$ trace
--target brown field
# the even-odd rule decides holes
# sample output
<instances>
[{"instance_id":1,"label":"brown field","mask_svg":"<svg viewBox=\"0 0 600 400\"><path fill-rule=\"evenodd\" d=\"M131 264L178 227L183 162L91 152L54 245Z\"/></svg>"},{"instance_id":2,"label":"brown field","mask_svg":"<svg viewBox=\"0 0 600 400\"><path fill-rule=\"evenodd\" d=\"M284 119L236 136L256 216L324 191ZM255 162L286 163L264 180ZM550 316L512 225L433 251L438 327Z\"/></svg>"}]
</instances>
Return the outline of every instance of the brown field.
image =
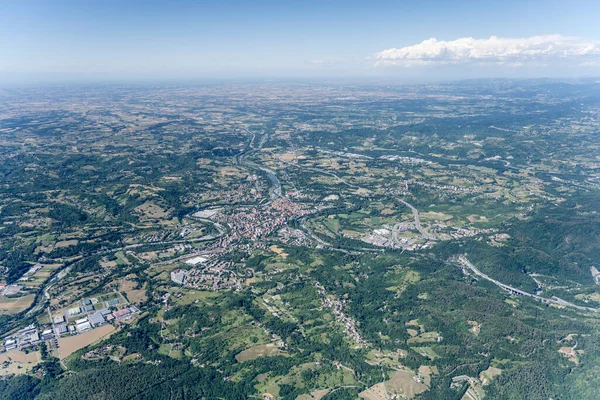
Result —
<instances>
[{"instance_id":1,"label":"brown field","mask_svg":"<svg viewBox=\"0 0 600 400\"><path fill-rule=\"evenodd\" d=\"M55 243L54 247L57 248L63 248L77 245L79 243L78 240L73 239L73 240L60 241L56 243Z\"/></svg>"},{"instance_id":2,"label":"brown field","mask_svg":"<svg viewBox=\"0 0 600 400\"><path fill-rule=\"evenodd\" d=\"M420 324L419 323L417 319L409 321L408 322L404 324L407 326L418 326L420 331L424 331L424 325Z\"/></svg>"},{"instance_id":3,"label":"brown field","mask_svg":"<svg viewBox=\"0 0 600 400\"><path fill-rule=\"evenodd\" d=\"M575 347L562 347L557 351L560 353L571 361L577 364L579 363L579 360L577 356L578 352L575 351Z\"/></svg>"},{"instance_id":4,"label":"brown field","mask_svg":"<svg viewBox=\"0 0 600 400\"><path fill-rule=\"evenodd\" d=\"M421 365L418 370L419 374L422 375L430 375L434 374L435 375L439 374L439 372L436 366L433 366Z\"/></svg>"},{"instance_id":5,"label":"brown field","mask_svg":"<svg viewBox=\"0 0 600 400\"><path fill-rule=\"evenodd\" d=\"M407 340L407 344L418 343L436 342L438 337L440 336L438 332L425 332L417 336L413 337L412 337Z\"/></svg>"},{"instance_id":6,"label":"brown field","mask_svg":"<svg viewBox=\"0 0 600 400\"><path fill-rule=\"evenodd\" d=\"M116 267L117 263L114 261L100 261L99 263L102 268L108 269Z\"/></svg>"},{"instance_id":7,"label":"brown field","mask_svg":"<svg viewBox=\"0 0 600 400\"><path fill-rule=\"evenodd\" d=\"M273 245L269 247L269 249L279 255L284 259L288 258L288 254L284 252L284 250L276 245Z\"/></svg>"},{"instance_id":8,"label":"brown field","mask_svg":"<svg viewBox=\"0 0 600 400\"><path fill-rule=\"evenodd\" d=\"M167 217L169 214L162 208L153 202L151 201L146 201L145 203L135 208L135 211L142 214L148 218L155 219L161 219Z\"/></svg>"},{"instance_id":9,"label":"brown field","mask_svg":"<svg viewBox=\"0 0 600 400\"><path fill-rule=\"evenodd\" d=\"M600 293L594 293L596 292L589 294L579 294L575 295L575 299L576 298L583 301L590 300L595 302L600 303Z\"/></svg>"},{"instance_id":10,"label":"brown field","mask_svg":"<svg viewBox=\"0 0 600 400\"><path fill-rule=\"evenodd\" d=\"M106 324L102 326L75 336L67 337L58 339L59 349L59 358L63 360L76 351L89 345L99 340L112 333L116 329L111 325Z\"/></svg>"},{"instance_id":11,"label":"brown field","mask_svg":"<svg viewBox=\"0 0 600 400\"><path fill-rule=\"evenodd\" d=\"M13 315L18 313L26 309L31 305L33 301L35 296L32 294L24 296L17 298L8 298L0 295L0 315Z\"/></svg>"},{"instance_id":12,"label":"brown field","mask_svg":"<svg viewBox=\"0 0 600 400\"><path fill-rule=\"evenodd\" d=\"M25 374L30 371L33 367L41 362L41 355L39 351L27 353L17 350L12 350L8 352L0 354L0 376L15 375ZM5 368L4 366L5 361L9 363Z\"/></svg>"},{"instance_id":13,"label":"brown field","mask_svg":"<svg viewBox=\"0 0 600 400\"><path fill-rule=\"evenodd\" d=\"M134 278L133 274L119 280L119 291L124 292L127 296L128 300L132 303L141 303L147 300L145 285L140 289L133 289L136 287L137 283L129 278Z\"/></svg>"},{"instance_id":14,"label":"brown field","mask_svg":"<svg viewBox=\"0 0 600 400\"><path fill-rule=\"evenodd\" d=\"M147 300L146 291L145 289L135 289L137 290L133 290L127 291L125 292L130 302L133 303L139 304L144 302Z\"/></svg>"},{"instance_id":15,"label":"brown field","mask_svg":"<svg viewBox=\"0 0 600 400\"><path fill-rule=\"evenodd\" d=\"M502 371L500 368L492 367L491 366L486 370L481 372L480 375L480 379L482 383L484 386L489 384L494 378L502 373Z\"/></svg>"},{"instance_id":16,"label":"brown field","mask_svg":"<svg viewBox=\"0 0 600 400\"><path fill-rule=\"evenodd\" d=\"M220 167L222 168L218 168L218 171L221 176L230 177L234 177L239 178L244 176L243 172L239 169L234 167Z\"/></svg>"},{"instance_id":17,"label":"brown field","mask_svg":"<svg viewBox=\"0 0 600 400\"><path fill-rule=\"evenodd\" d=\"M291 161L295 159L296 157L297 156L293 153L283 153L285 154L281 154L277 156L284 161Z\"/></svg>"},{"instance_id":18,"label":"brown field","mask_svg":"<svg viewBox=\"0 0 600 400\"><path fill-rule=\"evenodd\" d=\"M475 335L478 335L480 331L482 325L475 321L468 320L467 323L472 326L471 327L469 330L471 332Z\"/></svg>"},{"instance_id":19,"label":"brown field","mask_svg":"<svg viewBox=\"0 0 600 400\"><path fill-rule=\"evenodd\" d=\"M411 398L427 390L428 388L425 384L416 382L413 378L414 374L411 372L400 370L391 375L390 380L386 382L386 386L388 390L394 393L402 394L404 397Z\"/></svg>"},{"instance_id":20,"label":"brown field","mask_svg":"<svg viewBox=\"0 0 600 400\"><path fill-rule=\"evenodd\" d=\"M296 400L319 400L326 396L330 391L330 389L323 389L321 390L316 390L312 392L309 394L304 394L299 396Z\"/></svg>"},{"instance_id":21,"label":"brown field","mask_svg":"<svg viewBox=\"0 0 600 400\"><path fill-rule=\"evenodd\" d=\"M394 352L386 351L382 352L375 350L371 350L368 354L368 359L378 364L397 369L402 367L402 364L400 363L400 359L405 357L407 354L406 350L399 349Z\"/></svg>"},{"instance_id":22,"label":"brown field","mask_svg":"<svg viewBox=\"0 0 600 400\"><path fill-rule=\"evenodd\" d=\"M413 378L415 375L413 371L401 369L403 370L397 370L390 375L390 379L387 381L379 383L360 393L359 396L368 400L385 400L391 397L390 395L394 394L409 399L428 390L428 386L426 384L417 382Z\"/></svg>"},{"instance_id":23,"label":"brown field","mask_svg":"<svg viewBox=\"0 0 600 400\"><path fill-rule=\"evenodd\" d=\"M388 398L386 390L385 385L383 382L376 384L360 393L359 392L359 397L369 400L387 400Z\"/></svg>"},{"instance_id":24,"label":"brown field","mask_svg":"<svg viewBox=\"0 0 600 400\"><path fill-rule=\"evenodd\" d=\"M480 382L475 379L469 380L469 388L461 399L468 400L481 400L485 398L485 392Z\"/></svg>"},{"instance_id":25,"label":"brown field","mask_svg":"<svg viewBox=\"0 0 600 400\"><path fill-rule=\"evenodd\" d=\"M134 361L142 357L141 356L139 353L135 353L128 355L124 357L123 357L122 361L126 362L127 361Z\"/></svg>"},{"instance_id":26,"label":"brown field","mask_svg":"<svg viewBox=\"0 0 600 400\"><path fill-rule=\"evenodd\" d=\"M453 218L453 216L451 215L446 214L437 212L435 212L429 211L431 212L426 212L420 213L422 220L432 220L447 221Z\"/></svg>"},{"instance_id":27,"label":"brown field","mask_svg":"<svg viewBox=\"0 0 600 400\"><path fill-rule=\"evenodd\" d=\"M280 350L273 344L266 344L249 348L239 353L235 357L238 362L242 362L255 359L260 357L273 356L284 354L285 353Z\"/></svg>"},{"instance_id":28,"label":"brown field","mask_svg":"<svg viewBox=\"0 0 600 400\"><path fill-rule=\"evenodd\" d=\"M35 250L34 249L34 254L38 254L42 252L47 253L51 252L53 250L53 246L50 244L46 246L41 245L37 246Z\"/></svg>"}]
</instances>

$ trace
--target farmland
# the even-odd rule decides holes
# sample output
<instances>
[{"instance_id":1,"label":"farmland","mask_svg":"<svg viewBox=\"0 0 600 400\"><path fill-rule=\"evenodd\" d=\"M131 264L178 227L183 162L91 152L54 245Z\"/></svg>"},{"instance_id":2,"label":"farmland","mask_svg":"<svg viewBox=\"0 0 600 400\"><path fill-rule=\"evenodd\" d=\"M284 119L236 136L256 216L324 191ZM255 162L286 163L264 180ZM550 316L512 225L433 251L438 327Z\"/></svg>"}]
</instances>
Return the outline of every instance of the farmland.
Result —
<instances>
[{"instance_id":1,"label":"farmland","mask_svg":"<svg viewBox=\"0 0 600 400\"><path fill-rule=\"evenodd\" d=\"M504 80L421 85L253 83L78 86L0 90L0 319L3 384L19 387L43 400L65 398L170 398L385 399L393 397L419 399L594 399L598 385L600 216L597 209L600 199L599 161L600 85L597 81Z\"/></svg>"},{"instance_id":2,"label":"farmland","mask_svg":"<svg viewBox=\"0 0 600 400\"><path fill-rule=\"evenodd\" d=\"M75 336L59 339L59 356L61 360L65 359L70 355L78 350L87 346L105 337L114 331L114 327L110 325L105 325Z\"/></svg>"}]
</instances>

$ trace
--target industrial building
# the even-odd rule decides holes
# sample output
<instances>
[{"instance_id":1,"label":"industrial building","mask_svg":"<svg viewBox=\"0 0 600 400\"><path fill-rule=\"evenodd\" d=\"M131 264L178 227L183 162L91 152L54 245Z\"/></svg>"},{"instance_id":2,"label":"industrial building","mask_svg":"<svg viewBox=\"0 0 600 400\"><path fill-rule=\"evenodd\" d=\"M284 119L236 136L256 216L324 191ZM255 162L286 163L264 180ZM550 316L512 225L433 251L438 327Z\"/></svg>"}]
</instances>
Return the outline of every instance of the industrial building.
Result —
<instances>
[{"instance_id":1,"label":"industrial building","mask_svg":"<svg viewBox=\"0 0 600 400\"><path fill-rule=\"evenodd\" d=\"M95 314L90 315L89 320L91 324L95 327L102 325L106 323L105 319L102 313L98 312L94 313Z\"/></svg>"},{"instance_id":2,"label":"industrial building","mask_svg":"<svg viewBox=\"0 0 600 400\"><path fill-rule=\"evenodd\" d=\"M206 262L208 259L204 257L200 256L196 257L186 260L185 263L186 264L193 266Z\"/></svg>"},{"instance_id":3,"label":"industrial building","mask_svg":"<svg viewBox=\"0 0 600 400\"><path fill-rule=\"evenodd\" d=\"M54 333L59 336L62 334L67 333L68 329L66 324L59 324L61 325L57 325L54 329Z\"/></svg>"},{"instance_id":4,"label":"industrial building","mask_svg":"<svg viewBox=\"0 0 600 400\"><path fill-rule=\"evenodd\" d=\"M82 311L80 307L75 307L68 310L69 316L75 316L79 314L81 314Z\"/></svg>"},{"instance_id":5,"label":"industrial building","mask_svg":"<svg viewBox=\"0 0 600 400\"><path fill-rule=\"evenodd\" d=\"M123 309L122 309L113 313L115 320L118 320L130 317L131 315L131 311L129 308L125 308Z\"/></svg>"},{"instance_id":6,"label":"industrial building","mask_svg":"<svg viewBox=\"0 0 600 400\"><path fill-rule=\"evenodd\" d=\"M184 270L175 270L171 272L170 276L172 281L178 284L182 285L184 284L187 277L187 272Z\"/></svg>"}]
</instances>

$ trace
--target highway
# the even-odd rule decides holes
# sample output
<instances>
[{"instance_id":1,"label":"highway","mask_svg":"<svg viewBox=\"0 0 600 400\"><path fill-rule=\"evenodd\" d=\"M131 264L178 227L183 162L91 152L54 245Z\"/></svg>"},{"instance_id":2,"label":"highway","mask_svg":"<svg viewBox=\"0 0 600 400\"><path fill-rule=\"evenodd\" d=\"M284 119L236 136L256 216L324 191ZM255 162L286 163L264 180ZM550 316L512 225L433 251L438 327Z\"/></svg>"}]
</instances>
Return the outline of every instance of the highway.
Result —
<instances>
[{"instance_id":1,"label":"highway","mask_svg":"<svg viewBox=\"0 0 600 400\"><path fill-rule=\"evenodd\" d=\"M599 310L595 308L579 306L575 304L566 301L557 297L547 298L532 294L505 284L486 275L479 270L464 256L460 256L456 259L461 266L468 269L476 275L495 284L499 287L514 294L526 296L548 304L554 304L562 306L574 308L583 311L587 311L598 312Z\"/></svg>"},{"instance_id":2,"label":"highway","mask_svg":"<svg viewBox=\"0 0 600 400\"><path fill-rule=\"evenodd\" d=\"M413 206L409 203L402 199L398 199L398 200L411 209L412 212L414 217L415 226L416 228L423 237L430 240L435 240L435 236L430 234L421 226L419 214L418 210Z\"/></svg>"}]
</instances>

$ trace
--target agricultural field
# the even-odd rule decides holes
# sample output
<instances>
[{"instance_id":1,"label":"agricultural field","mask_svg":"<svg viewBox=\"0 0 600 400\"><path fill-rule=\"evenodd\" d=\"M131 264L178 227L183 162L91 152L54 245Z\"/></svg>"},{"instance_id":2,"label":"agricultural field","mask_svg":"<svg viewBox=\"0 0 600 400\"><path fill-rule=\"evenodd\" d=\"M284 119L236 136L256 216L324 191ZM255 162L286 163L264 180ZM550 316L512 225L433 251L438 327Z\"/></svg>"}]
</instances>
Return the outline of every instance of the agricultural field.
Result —
<instances>
[{"instance_id":1,"label":"agricultural field","mask_svg":"<svg viewBox=\"0 0 600 400\"><path fill-rule=\"evenodd\" d=\"M28 294L18 297L12 297L0 296L0 315L16 315L29 308L33 301L35 296L32 294Z\"/></svg>"},{"instance_id":2,"label":"agricultural field","mask_svg":"<svg viewBox=\"0 0 600 400\"><path fill-rule=\"evenodd\" d=\"M315 399L596 399L599 384L600 302L600 156L600 84L594 80L569 81L501 80L419 85L340 84L240 83L140 85L0 89L0 352L2 383L44 399L134 398Z\"/></svg>"},{"instance_id":3,"label":"agricultural field","mask_svg":"<svg viewBox=\"0 0 600 400\"><path fill-rule=\"evenodd\" d=\"M99 327L72 337L58 338L58 349L59 357L62 361L75 352L93 343L98 341L111 334L115 328L111 325L106 325Z\"/></svg>"},{"instance_id":4,"label":"agricultural field","mask_svg":"<svg viewBox=\"0 0 600 400\"><path fill-rule=\"evenodd\" d=\"M26 353L16 350L12 350L1 354L0 355L0 376L21 375L26 374L31 372L33 368L41 362L41 357L40 352L34 352Z\"/></svg>"}]
</instances>

